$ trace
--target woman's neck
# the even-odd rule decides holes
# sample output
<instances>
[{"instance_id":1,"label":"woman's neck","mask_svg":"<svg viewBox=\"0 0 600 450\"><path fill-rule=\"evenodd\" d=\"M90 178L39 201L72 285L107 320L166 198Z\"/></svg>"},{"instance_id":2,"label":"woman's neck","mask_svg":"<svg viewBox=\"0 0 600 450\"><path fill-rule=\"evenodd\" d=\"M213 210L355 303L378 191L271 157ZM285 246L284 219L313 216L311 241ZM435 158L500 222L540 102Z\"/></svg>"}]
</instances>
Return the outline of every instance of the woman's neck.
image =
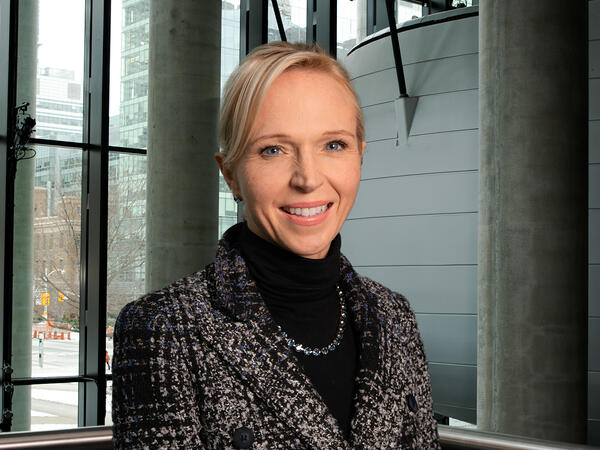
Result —
<instances>
[{"instance_id":1,"label":"woman's neck","mask_svg":"<svg viewBox=\"0 0 600 450\"><path fill-rule=\"evenodd\" d=\"M266 301L276 299L284 299L288 302L305 301L330 295L334 290L339 278L341 237L338 235L332 242L328 253L324 259L310 259L299 256L268 242L252 232L245 224L240 236L240 246L242 254L247 263L251 275L257 284Z\"/></svg>"}]
</instances>

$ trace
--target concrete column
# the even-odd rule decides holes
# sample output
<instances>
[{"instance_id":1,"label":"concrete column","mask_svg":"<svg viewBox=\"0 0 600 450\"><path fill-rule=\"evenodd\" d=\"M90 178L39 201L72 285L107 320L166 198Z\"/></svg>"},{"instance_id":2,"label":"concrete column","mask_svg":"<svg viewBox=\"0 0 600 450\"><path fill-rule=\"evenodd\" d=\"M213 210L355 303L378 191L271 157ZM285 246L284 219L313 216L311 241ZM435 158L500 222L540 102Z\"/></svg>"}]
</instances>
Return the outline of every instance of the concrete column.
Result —
<instances>
[{"instance_id":1,"label":"concrete column","mask_svg":"<svg viewBox=\"0 0 600 450\"><path fill-rule=\"evenodd\" d=\"M214 259L218 235L218 170L213 156L218 150L216 135L220 93L221 1L173 0L152 0L150 8L150 36L148 126L147 242L146 286L149 291L156 290L181 277L201 269Z\"/></svg>"},{"instance_id":2,"label":"concrete column","mask_svg":"<svg viewBox=\"0 0 600 450\"><path fill-rule=\"evenodd\" d=\"M35 159L18 161L15 185L14 220L13 299L12 365L14 369L13 378L31 377L32 326L33 306L33 253L34 185ZM38 23L39 9L38 0L21 0L19 3L17 104L30 103L28 111L35 118L37 66ZM12 431L23 431L31 429L31 398L29 386L22 386L15 389L13 400L13 422Z\"/></svg>"},{"instance_id":3,"label":"concrete column","mask_svg":"<svg viewBox=\"0 0 600 450\"><path fill-rule=\"evenodd\" d=\"M478 343L478 390L477 419L479 429L563 441L586 442L587 278L587 1L567 6L562 0L484 0L479 5L479 117L480 161L478 295L479 308Z\"/></svg>"},{"instance_id":4,"label":"concrete column","mask_svg":"<svg viewBox=\"0 0 600 450\"><path fill-rule=\"evenodd\" d=\"M365 38L367 34L367 7L366 0L357 0L356 2L357 14L356 19L357 17L357 42L359 42Z\"/></svg>"}]
</instances>

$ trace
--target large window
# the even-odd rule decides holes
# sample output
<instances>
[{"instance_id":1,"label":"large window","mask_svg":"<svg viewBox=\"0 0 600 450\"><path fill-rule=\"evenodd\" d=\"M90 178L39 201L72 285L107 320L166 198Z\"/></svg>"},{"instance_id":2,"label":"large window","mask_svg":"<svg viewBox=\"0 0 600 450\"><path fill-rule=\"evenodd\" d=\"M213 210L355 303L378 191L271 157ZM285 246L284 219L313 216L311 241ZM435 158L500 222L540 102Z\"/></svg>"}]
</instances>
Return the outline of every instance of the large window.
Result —
<instances>
[{"instance_id":1,"label":"large window","mask_svg":"<svg viewBox=\"0 0 600 450\"><path fill-rule=\"evenodd\" d=\"M12 325L12 363L15 388L9 408L13 413L10 431L45 430L110 423L112 339L116 317L123 305L145 294L146 162L148 103L149 0L105 0L111 7L111 31L109 41L102 34L102 6L86 12L86 0L64 0L59 9L53 0L19 1L20 10L17 91L17 104L29 103L27 111L37 122L28 155L33 158L18 162L15 186L14 284L12 316L3 318L5 325ZM221 72L222 86L239 61L240 5L237 0L223 0L222 5L222 45ZM107 210L99 213L89 204L97 201L99 184L93 179L100 163L84 140L86 135L97 133L103 122L108 124ZM86 102L93 83L104 76L91 47L92 42L110 42L110 64L104 68L109 75L110 89L103 93L109 101L108 117L98 116ZM221 177L219 199L219 236L237 221L237 205ZM90 287L102 264L106 266L105 288ZM106 242L98 247L96 228L106 228ZM103 337L102 346L89 337L95 332ZM89 293L94 288L106 294L92 298ZM97 80L85 80L86 66ZM86 310L87 328L85 332L81 310ZM106 303L86 309L85 303ZM94 370L94 358L103 363ZM97 313L105 308L105 316L102 320ZM86 28L86 17L94 15ZM106 329L97 329L102 322Z\"/></svg>"},{"instance_id":2,"label":"large window","mask_svg":"<svg viewBox=\"0 0 600 450\"><path fill-rule=\"evenodd\" d=\"M12 304L12 317L3 317L4 323L12 326L12 375L15 386L11 405L2 405L13 412L11 430L43 430L77 426L77 392L80 358L81 260L81 213L84 100L83 91L85 2L81 0L66 0L59 10L52 0L20 1L19 44L16 89L18 105L28 103L27 113L37 120L33 137L50 144L31 145L17 164L14 200L14 226ZM58 379L73 380L63 383L54 383ZM49 384L36 384L47 379Z\"/></svg>"}]
</instances>

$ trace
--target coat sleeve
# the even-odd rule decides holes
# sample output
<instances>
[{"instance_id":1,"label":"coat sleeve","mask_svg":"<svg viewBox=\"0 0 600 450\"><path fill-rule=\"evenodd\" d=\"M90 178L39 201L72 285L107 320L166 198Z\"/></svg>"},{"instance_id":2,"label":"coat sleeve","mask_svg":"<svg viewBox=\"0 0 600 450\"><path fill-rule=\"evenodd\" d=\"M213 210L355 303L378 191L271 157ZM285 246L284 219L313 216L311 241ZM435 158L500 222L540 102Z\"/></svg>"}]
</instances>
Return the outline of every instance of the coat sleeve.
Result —
<instances>
[{"instance_id":1,"label":"coat sleeve","mask_svg":"<svg viewBox=\"0 0 600 450\"><path fill-rule=\"evenodd\" d=\"M116 322L114 336L113 381L112 394L113 442L114 448L176 448L201 446L200 412L193 382L194 378L185 361L185 353L177 333L169 321L169 308L158 308L155 302L146 298L123 307Z\"/></svg>"}]
</instances>

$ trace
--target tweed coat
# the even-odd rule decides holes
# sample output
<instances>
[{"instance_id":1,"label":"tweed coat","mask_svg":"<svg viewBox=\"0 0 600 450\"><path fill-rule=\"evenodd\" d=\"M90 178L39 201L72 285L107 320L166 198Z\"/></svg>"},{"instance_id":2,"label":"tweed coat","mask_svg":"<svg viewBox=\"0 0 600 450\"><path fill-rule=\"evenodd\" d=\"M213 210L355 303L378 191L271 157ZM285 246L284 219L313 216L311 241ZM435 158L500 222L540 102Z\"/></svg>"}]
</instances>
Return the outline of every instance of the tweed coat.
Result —
<instances>
[{"instance_id":1,"label":"tweed coat","mask_svg":"<svg viewBox=\"0 0 600 450\"><path fill-rule=\"evenodd\" d=\"M345 440L339 425L304 372L297 358L277 330L235 244L238 227L232 227L220 242L215 261L204 269L125 306L116 322L113 367L113 441L115 448L290 448L340 449L359 448L439 448L437 429L434 419L427 363L413 313L404 297L355 272L346 258L342 256L340 284L347 300L350 320L359 338L359 367L356 378L353 416L349 440Z\"/></svg>"}]
</instances>

